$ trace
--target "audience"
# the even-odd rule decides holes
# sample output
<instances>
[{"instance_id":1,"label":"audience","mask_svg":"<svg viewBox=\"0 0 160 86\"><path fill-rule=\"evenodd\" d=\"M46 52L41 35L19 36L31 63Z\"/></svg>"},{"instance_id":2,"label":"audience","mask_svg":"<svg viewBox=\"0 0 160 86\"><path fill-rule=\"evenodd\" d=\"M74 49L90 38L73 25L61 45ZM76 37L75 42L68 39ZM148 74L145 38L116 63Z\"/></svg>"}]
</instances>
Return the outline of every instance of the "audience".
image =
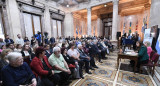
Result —
<instances>
[{"instance_id":1,"label":"audience","mask_svg":"<svg viewBox=\"0 0 160 86\"><path fill-rule=\"evenodd\" d=\"M24 62L23 64L23 58L21 53L16 52L12 52L8 54L7 57L9 61L9 64L2 69L2 81L4 86L18 86L23 85L36 86L37 84L37 82L34 75L33 74L30 68L27 63Z\"/></svg>"},{"instance_id":2,"label":"audience","mask_svg":"<svg viewBox=\"0 0 160 86\"><path fill-rule=\"evenodd\" d=\"M85 72L89 74L93 74L88 70L90 69L94 70L94 68L98 68L95 63L95 60L93 55L98 55L99 61L100 62L102 62L100 58L104 59L107 52L109 52L109 44L108 40L106 45L105 41L97 41L98 37L93 37L89 36L88 38L84 37L79 38L69 37L66 38L62 37L57 37L57 40L53 37L50 38L47 43L42 43L41 32L38 32L34 37L33 35L31 41L28 40L28 37L24 37L24 41L18 33L17 38L15 42L6 35L6 38L4 43L2 38L0 41L0 53L1 51L0 58L0 67L1 71L0 73L2 77L0 77L0 84L1 82L6 86L13 86L24 85L35 86L41 84L41 86L53 86L60 85L64 86L68 85L71 81L70 82L71 77L74 79L78 79L82 78L83 80L83 68L85 68ZM40 45L41 47L38 46ZM5 57L7 56L8 58Z\"/></svg>"}]
</instances>

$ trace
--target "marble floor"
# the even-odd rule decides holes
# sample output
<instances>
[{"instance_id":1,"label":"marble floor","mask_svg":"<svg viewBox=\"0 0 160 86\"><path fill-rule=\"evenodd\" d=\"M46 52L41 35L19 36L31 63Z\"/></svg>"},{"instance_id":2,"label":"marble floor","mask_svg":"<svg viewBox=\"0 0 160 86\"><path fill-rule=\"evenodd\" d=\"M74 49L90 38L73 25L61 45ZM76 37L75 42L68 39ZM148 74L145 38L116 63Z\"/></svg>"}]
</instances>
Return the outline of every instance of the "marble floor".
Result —
<instances>
[{"instance_id":1,"label":"marble floor","mask_svg":"<svg viewBox=\"0 0 160 86\"><path fill-rule=\"evenodd\" d=\"M97 66L100 68L93 70L95 71L90 71L93 73L91 74L84 74L85 79L81 79L73 80L73 82L69 85L72 86L157 86L154 81L150 74L146 71L145 71L141 74L137 73L133 73L133 71L131 67L129 67L129 60L122 60L119 66L118 70L116 69L117 57L117 52L115 51L109 55L107 60L103 60L103 63L98 63L97 61Z\"/></svg>"}]
</instances>

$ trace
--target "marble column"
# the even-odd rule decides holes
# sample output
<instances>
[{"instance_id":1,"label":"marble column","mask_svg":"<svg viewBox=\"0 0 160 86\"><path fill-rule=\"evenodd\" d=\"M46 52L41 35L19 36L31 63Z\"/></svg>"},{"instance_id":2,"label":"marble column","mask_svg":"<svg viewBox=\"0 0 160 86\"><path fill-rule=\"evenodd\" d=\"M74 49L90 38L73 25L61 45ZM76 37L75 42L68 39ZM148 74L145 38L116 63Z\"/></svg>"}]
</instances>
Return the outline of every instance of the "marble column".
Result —
<instances>
[{"instance_id":1,"label":"marble column","mask_svg":"<svg viewBox=\"0 0 160 86\"><path fill-rule=\"evenodd\" d=\"M74 28L73 21L73 17L72 13L65 13L64 26L64 36L66 37L70 36L74 36Z\"/></svg>"},{"instance_id":2,"label":"marble column","mask_svg":"<svg viewBox=\"0 0 160 86\"><path fill-rule=\"evenodd\" d=\"M49 39L52 35L51 23L51 19L50 15L51 17L49 10L49 6L45 5L44 18L44 22L45 20L44 25L45 25L44 32L48 32Z\"/></svg>"},{"instance_id":3,"label":"marble column","mask_svg":"<svg viewBox=\"0 0 160 86\"><path fill-rule=\"evenodd\" d=\"M102 27L102 21L99 17L97 20L97 36L102 36L103 32Z\"/></svg>"},{"instance_id":4,"label":"marble column","mask_svg":"<svg viewBox=\"0 0 160 86\"><path fill-rule=\"evenodd\" d=\"M91 35L91 7L87 8L87 26L88 28L87 29L88 33L87 34L88 36Z\"/></svg>"},{"instance_id":5,"label":"marble column","mask_svg":"<svg viewBox=\"0 0 160 86\"><path fill-rule=\"evenodd\" d=\"M113 15L112 28L112 39L113 41L117 40L116 37L118 26L118 3L119 5L118 1L120 0L113 0Z\"/></svg>"},{"instance_id":6,"label":"marble column","mask_svg":"<svg viewBox=\"0 0 160 86\"><path fill-rule=\"evenodd\" d=\"M160 11L160 0L152 0L151 4L150 13L149 26L150 29L152 26L158 25L159 29L160 27L160 21L159 23L160 17L159 13Z\"/></svg>"}]
</instances>

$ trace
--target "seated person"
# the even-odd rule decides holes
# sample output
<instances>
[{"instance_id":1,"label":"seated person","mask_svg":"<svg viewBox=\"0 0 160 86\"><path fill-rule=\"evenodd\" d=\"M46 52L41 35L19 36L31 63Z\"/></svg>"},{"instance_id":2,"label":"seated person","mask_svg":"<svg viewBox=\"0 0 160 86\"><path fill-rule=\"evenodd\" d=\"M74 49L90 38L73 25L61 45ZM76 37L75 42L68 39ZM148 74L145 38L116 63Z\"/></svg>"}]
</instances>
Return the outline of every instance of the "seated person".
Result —
<instances>
[{"instance_id":1,"label":"seated person","mask_svg":"<svg viewBox=\"0 0 160 86\"><path fill-rule=\"evenodd\" d=\"M24 62L23 64L23 58L21 53L16 52L12 52L8 54L7 57L9 61L9 65L5 66L2 70L2 77L3 85L6 86L16 86L23 85L36 86L37 84L37 83L36 79L27 63Z\"/></svg>"},{"instance_id":2,"label":"seated person","mask_svg":"<svg viewBox=\"0 0 160 86\"><path fill-rule=\"evenodd\" d=\"M105 49L101 43L101 40L99 39L97 44L98 48L102 51L101 52L102 59L107 59L105 56L106 50L107 52L106 47Z\"/></svg>"},{"instance_id":3,"label":"seated person","mask_svg":"<svg viewBox=\"0 0 160 86\"><path fill-rule=\"evenodd\" d=\"M146 46L144 46L142 42L137 41L136 44L137 49L138 47L138 60L137 67L137 71L138 73L140 69L140 65L143 64L147 64L149 60L149 57L147 53L147 49ZM130 62L132 67L133 65L134 67L135 63L132 59Z\"/></svg>"},{"instance_id":4,"label":"seated person","mask_svg":"<svg viewBox=\"0 0 160 86\"><path fill-rule=\"evenodd\" d=\"M45 49L42 47L38 47L35 52L36 57L34 57L30 65L33 72L35 73L36 77L39 76L40 76L42 85L47 86L57 86L55 85L59 82L59 78L58 75L54 74L54 72L51 65L49 64L48 59L45 55Z\"/></svg>"},{"instance_id":5,"label":"seated person","mask_svg":"<svg viewBox=\"0 0 160 86\"><path fill-rule=\"evenodd\" d=\"M95 70L92 68L98 68L95 63L95 62L94 58L89 55L89 47L88 49L83 41L82 46L83 50L87 56L89 56L91 60L90 61L90 69Z\"/></svg>"},{"instance_id":6,"label":"seated person","mask_svg":"<svg viewBox=\"0 0 160 86\"><path fill-rule=\"evenodd\" d=\"M59 85L66 85L70 83L69 80L69 79L71 72L66 62L61 54L60 48L58 47L54 47L53 50L53 52L50 56L48 60L51 66L55 68L54 72L56 73L54 74L58 74L60 77L60 81Z\"/></svg>"},{"instance_id":7,"label":"seated person","mask_svg":"<svg viewBox=\"0 0 160 86\"><path fill-rule=\"evenodd\" d=\"M21 52L24 59L24 62L27 62L29 65L31 61L31 53L29 45L25 44L25 46L24 44Z\"/></svg>"},{"instance_id":8,"label":"seated person","mask_svg":"<svg viewBox=\"0 0 160 86\"><path fill-rule=\"evenodd\" d=\"M79 58L80 58L81 61L85 62L85 67L86 71L85 69L86 73L91 74L92 74L89 70L89 66L90 58L91 57L87 56L87 53L86 55L82 48L82 45L80 44L78 44L78 49L77 50L80 54Z\"/></svg>"},{"instance_id":9,"label":"seated person","mask_svg":"<svg viewBox=\"0 0 160 86\"><path fill-rule=\"evenodd\" d=\"M77 66L74 66L78 64L78 62L77 62L72 58L68 56L70 55L67 55L67 49L65 48L61 48L61 53L63 56L68 65L70 70L71 70L71 74L73 75L72 78L73 78L77 77L75 76L75 72L77 72L77 69L75 67Z\"/></svg>"},{"instance_id":10,"label":"seated person","mask_svg":"<svg viewBox=\"0 0 160 86\"><path fill-rule=\"evenodd\" d=\"M44 46L45 50L45 54L48 59L49 57L52 53L49 45L47 44L45 45Z\"/></svg>"},{"instance_id":11,"label":"seated person","mask_svg":"<svg viewBox=\"0 0 160 86\"><path fill-rule=\"evenodd\" d=\"M84 62L80 60L79 56L80 56L79 52L78 52L76 48L75 50L75 44L73 43L71 43L69 47L70 48L67 52L67 54L77 62L79 63L77 64L76 65L77 72L76 73L76 78L84 78L83 75L82 69Z\"/></svg>"},{"instance_id":12,"label":"seated person","mask_svg":"<svg viewBox=\"0 0 160 86\"><path fill-rule=\"evenodd\" d=\"M149 57L147 53L147 47L142 44L144 43L142 43L138 41L137 40L136 45L138 48L139 46L138 55L138 60L137 67L139 72L140 65L143 64L147 64L149 60Z\"/></svg>"},{"instance_id":13,"label":"seated person","mask_svg":"<svg viewBox=\"0 0 160 86\"><path fill-rule=\"evenodd\" d=\"M98 55L99 62L102 63L104 63L100 60L102 59L101 51L98 47L97 44L97 40L94 40L92 44L92 42L90 42L89 52L91 57L92 56L93 58L93 55Z\"/></svg>"}]
</instances>

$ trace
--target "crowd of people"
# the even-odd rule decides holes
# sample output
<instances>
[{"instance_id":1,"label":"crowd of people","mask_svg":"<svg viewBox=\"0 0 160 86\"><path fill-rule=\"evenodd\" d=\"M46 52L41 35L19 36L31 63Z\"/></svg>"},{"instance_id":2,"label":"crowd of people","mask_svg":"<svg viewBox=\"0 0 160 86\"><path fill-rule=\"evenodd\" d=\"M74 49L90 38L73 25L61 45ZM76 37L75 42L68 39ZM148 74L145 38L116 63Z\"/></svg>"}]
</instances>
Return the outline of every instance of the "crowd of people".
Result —
<instances>
[{"instance_id":1,"label":"crowd of people","mask_svg":"<svg viewBox=\"0 0 160 86\"><path fill-rule=\"evenodd\" d=\"M83 72L83 68L87 74L93 74L89 71L99 67L96 64L96 59L100 62L102 63L102 59L107 59L106 54L109 54L112 50L113 52L113 46L109 40L102 37L90 37L92 36L79 38L77 37L71 37L63 38L65 37L60 37L56 39L53 37L49 38L45 34L44 41L43 43L42 41L42 37L40 32L39 32L29 40L28 37L22 38L20 34L17 35L17 39L14 41L7 35L6 34L5 40L1 39L0 40L0 71L1 69L0 76L1 74L0 79L1 83L5 86L17 86L22 85L37 86L53 86L58 85L62 86L71 83L72 79L77 79L84 78L83 76L84 70Z\"/></svg>"}]
</instances>

